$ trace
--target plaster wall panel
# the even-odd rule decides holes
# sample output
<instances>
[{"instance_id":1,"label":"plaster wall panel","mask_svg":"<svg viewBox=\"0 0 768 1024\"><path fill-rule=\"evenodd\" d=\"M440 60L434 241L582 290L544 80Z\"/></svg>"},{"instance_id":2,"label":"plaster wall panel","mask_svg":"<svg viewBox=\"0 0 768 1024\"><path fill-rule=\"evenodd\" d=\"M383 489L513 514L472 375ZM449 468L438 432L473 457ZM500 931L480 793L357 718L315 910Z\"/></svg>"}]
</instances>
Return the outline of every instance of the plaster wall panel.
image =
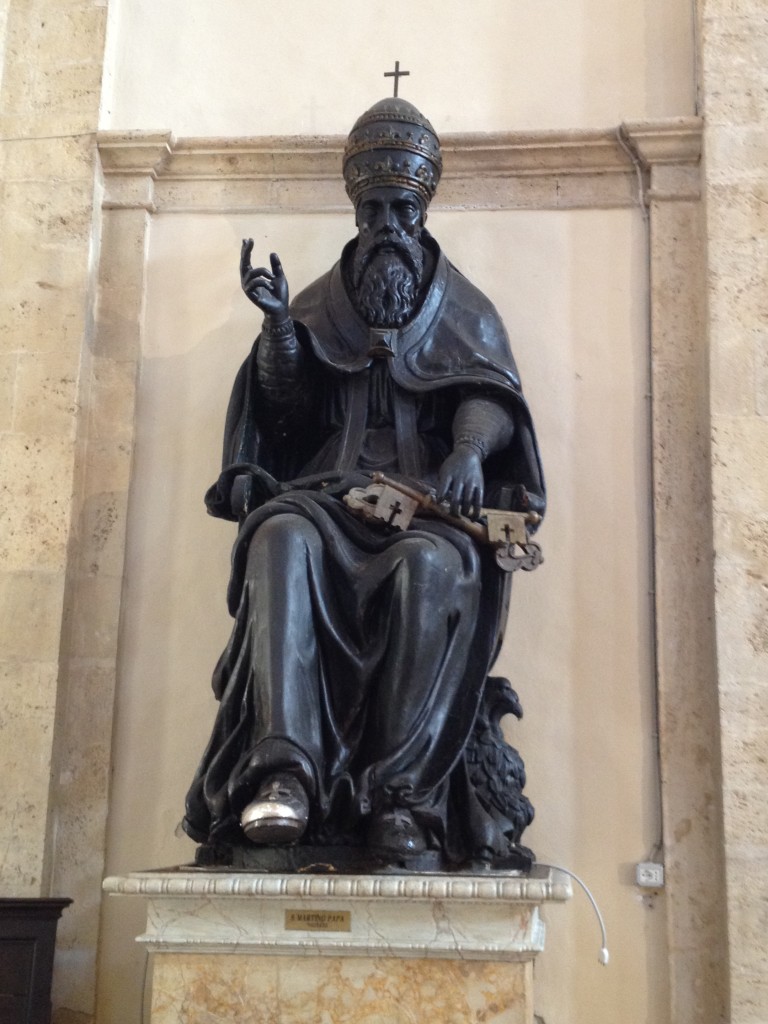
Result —
<instances>
[{"instance_id":1,"label":"plaster wall panel","mask_svg":"<svg viewBox=\"0 0 768 1024\"><path fill-rule=\"evenodd\" d=\"M663 947L663 916L638 898L629 864L644 857L657 838L658 817L651 721L650 608L647 598L649 559L647 377L643 231L640 215L632 210L563 213L447 211L430 212L429 225L451 258L490 294L505 319L539 430L553 499L542 537L547 561L539 572L515 582L510 630L498 670L509 673L523 700L527 718L512 736L529 764L530 795L541 811L529 839L541 857L586 871L608 913L614 935L616 970L606 973L577 936L595 934L588 907L573 904L571 921L552 929L552 951L537 1010L547 1018L590 1011L595 1020L660 1018L661 989L646 987L654 946ZM253 235L257 253L278 249L294 294L331 264L354 229L351 214L167 214L154 217L147 259L146 306L137 402L135 453L129 510L108 871L188 861L194 849L186 837L174 838L187 786L206 742L216 706L209 690L209 675L230 630L224 602L232 529L204 514L201 494L217 473L224 410L235 373L259 327L260 317L240 292L237 268L241 238ZM103 1003L119 1021L137 1013L122 982L119 996L109 966L130 954L132 921L121 925L117 908L105 906ZM565 766L572 761L582 766L578 780ZM603 1009L594 1014L596 985ZM615 864L628 865L617 878Z\"/></svg>"},{"instance_id":2,"label":"plaster wall panel","mask_svg":"<svg viewBox=\"0 0 768 1024\"><path fill-rule=\"evenodd\" d=\"M402 0L362 4L347 0L324 6L245 7L233 0L194 9L175 0L160 7L145 0L111 3L106 81L100 122L103 129L172 126L181 135L245 135L346 133L364 108L392 91L392 79L382 77L398 61L411 75L400 81L400 93L426 112L440 132L602 125L633 118L674 116L694 113L692 8L685 0L645 0L644 4L621 5L609 0L579 0L565 7L556 0L542 0L533 7L494 0L479 0L469 8L458 0L412 4Z\"/></svg>"},{"instance_id":3,"label":"plaster wall panel","mask_svg":"<svg viewBox=\"0 0 768 1024\"><path fill-rule=\"evenodd\" d=\"M655 242L648 253L645 228L637 214L630 214L623 230L634 223L638 258L631 262L631 280L644 281L650 263L654 285L651 290L651 307L657 306L652 332L652 348L658 404L654 428L660 432L654 446L654 459L663 479L656 491L657 524L659 507L670 513L658 535L657 569L671 586L667 609L688 609L687 598L674 598L675 588L692 585L685 573L675 572L674 563L680 556L680 545L703 576L697 589L697 599L707 601L707 540L702 535L701 507L707 502L701 495L701 411L695 400L701 373L702 349L695 330L702 314L693 298L698 286L693 253L701 251L695 228L698 222L695 204L687 210L681 200L694 200L697 195L698 124L692 119L674 119L665 123L628 125L621 128L625 143L618 142L617 133L543 133L526 138L520 133L487 138L476 152L477 138L457 138L456 152L460 162L446 172L448 204L455 212L436 207L429 222L442 236L455 216L471 235L471 221L456 210L461 160L477 161L475 203L494 205L493 176L486 173L502 158L512 184L521 182L524 173L545 174L559 160L564 188L556 193L571 206L587 201L598 206L607 194L622 205L637 202L637 191L620 196L609 184L601 189L601 174L611 178L626 177L629 146L639 148L638 160L644 160L651 174L633 177L636 184L650 181L651 220L655 225ZM154 209L154 203L173 217L158 216L152 231L157 241L156 225L198 212L196 223L200 226L216 221L209 215L217 211L216 204L248 204L248 191L239 177L255 172L251 165L274 151L275 172L286 174L285 187L278 192L267 190L260 198L258 191L251 199L249 218L256 217L266 225L274 222L274 215L297 200L292 178L299 168L285 165L288 150L276 140L172 140L167 133L105 133L100 142L110 175L106 193L106 204L117 213L120 206ZM685 1014L682 1006L693 999L703 1011L705 1021L718 1014L718 999L704 994L699 980L704 972L713 995L717 995L721 976L704 965L705 956L716 957L708 937L717 923L717 908L711 899L700 900L695 891L714 877L708 857L701 858L701 848L711 851L717 847L716 820L708 810L694 828L687 828L684 818L673 822L672 833L686 864L686 871L674 874L675 884L667 900L651 894L641 900L656 928L667 929L669 949L673 951L670 983L672 1003L667 996L667 960L663 941L648 940L646 972L652 983L648 988L654 1019L661 1021L672 1007ZM668 665L669 694L660 690L670 722L677 727L681 756L669 765L668 783L678 800L696 802L706 789L705 773L688 771L686 750L712 749L711 726L707 715L679 715L675 695L677 689L699 682L699 661L691 655L690 643ZM124 1012L124 992L131 988L130 979L142 975L141 957L119 940L120 929L134 934L140 922L140 913L131 916L131 924L119 921L109 904L104 909L105 941L101 968L111 980L120 979L119 991L112 986L102 989L103 1012L114 1015ZM188 228L178 235L187 242L177 249L168 244L155 249L152 244L148 253L150 267L167 263L173 282L171 290L183 288L184 274L175 265L178 250L191 254L198 239ZM588 295L596 276L603 280L594 260L581 253L573 264L567 260L567 250L561 247L553 250L572 276L579 296ZM310 174L324 176L322 160L333 147L333 141L288 139L291 160L312 158ZM625 321L631 308L639 323L646 323L647 303L628 303L628 292L614 288L607 293L606 307L613 310L619 321ZM677 638L687 629L684 622L660 605L656 613L660 639L674 650ZM648 351L643 344L643 373L636 378L645 382L635 412L638 428L644 424L647 437ZM658 846L660 834L659 805L650 788L647 792L648 832L656 837L650 853ZM492 293L514 331L524 336L527 323L514 320L529 306L510 307ZM563 993L562 972L558 971L542 989L545 1006L554 1011L546 1000ZM579 712L569 707L564 715L554 721L560 748L564 750L570 716ZM226 163L218 172L218 189L214 194L207 186L207 171L227 153ZM570 933L564 958L570 965L578 948L574 941L590 924L586 918L578 932ZM664 488L675 484L676 467L684 467L692 483L667 494ZM507 189L496 194L507 205L519 209L522 192ZM596 235L606 252L615 251L615 225L613 231ZM584 999L591 1004L594 986L601 979L601 970L594 979L585 975ZM632 861L623 865L620 877L631 892L634 874ZM168 808L160 813L168 836L178 815ZM340 201L320 192L320 203L334 215ZM158 616L146 625L157 630L157 638L169 622L168 617ZM586 187L578 191L570 189L576 166L582 168L581 179ZM312 218L330 239L329 224L337 222L329 217ZM607 397L606 409L615 417L615 396L610 388L601 394ZM471 273L485 273L490 281L497 271L484 269L482 259L474 264ZM346 232L323 257L324 266L334 258ZM217 295L216 285L206 277L206 301ZM506 244L503 251L506 261L519 252L516 244ZM706 636L706 615L700 621L694 617L697 635ZM568 380L555 391L560 402L569 396ZM161 320L170 339L175 323L173 315ZM522 649L535 635L525 633L515 639ZM538 272L551 275L552 259L544 260ZM174 351L178 355L192 351L188 339ZM228 244L234 250L240 249L237 228ZM224 213L232 230L231 218L241 218L237 210ZM193 288L186 289L193 309L196 297ZM188 376L178 375L181 388L187 387ZM693 454L688 467L685 454L689 444ZM145 532L144 541L155 542L151 532ZM221 385L225 396L229 388L229 378ZM143 175L159 174L156 183ZM113 271L113 279L118 282L124 275ZM502 288L508 290L509 279L504 275ZM529 326L536 327L536 314L532 314ZM144 334L145 345L150 345L150 332ZM700 656L706 666L706 644ZM650 598L645 606L645 616L650 614ZM556 606L549 605L548 612L558 614ZM523 368L529 392L532 384ZM531 250L521 247L522 259ZM166 719L173 729L174 715ZM574 308L585 308L581 299ZM591 757L593 744L585 748ZM587 735L592 723L585 721ZM129 278L137 273L127 268ZM558 836L568 831L560 826ZM630 786L633 780L628 779L622 784ZM299 252L299 264L306 254ZM237 284L230 284L238 296ZM668 748L675 750L674 738ZM142 255L137 249L132 259ZM561 1012L571 1014L571 1006ZM161 583L162 572L154 582ZM131 167L133 176L125 176ZM647 478L641 487L649 487ZM233 361L230 378L237 361ZM563 292L557 291L558 302Z\"/></svg>"}]
</instances>

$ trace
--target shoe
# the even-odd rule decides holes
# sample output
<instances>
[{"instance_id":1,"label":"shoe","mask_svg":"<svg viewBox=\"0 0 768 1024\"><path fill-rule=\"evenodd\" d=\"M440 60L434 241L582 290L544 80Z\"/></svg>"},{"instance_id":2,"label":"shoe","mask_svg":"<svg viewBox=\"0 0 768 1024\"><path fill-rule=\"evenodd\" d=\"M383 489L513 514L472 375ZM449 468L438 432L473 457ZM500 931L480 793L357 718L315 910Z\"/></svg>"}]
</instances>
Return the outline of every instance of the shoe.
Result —
<instances>
[{"instance_id":1,"label":"shoe","mask_svg":"<svg viewBox=\"0 0 768 1024\"><path fill-rule=\"evenodd\" d=\"M390 856L401 857L418 855L426 851L426 844L422 830L415 821L410 811L405 808L393 808L375 816L370 825L367 838L368 846L377 852Z\"/></svg>"},{"instance_id":2,"label":"shoe","mask_svg":"<svg viewBox=\"0 0 768 1024\"><path fill-rule=\"evenodd\" d=\"M281 845L297 841L305 831L309 816L309 800L306 792L300 781L294 776L282 773L270 776L261 785L254 800L249 803L242 812L240 820L244 833L251 842L260 845Z\"/></svg>"}]
</instances>

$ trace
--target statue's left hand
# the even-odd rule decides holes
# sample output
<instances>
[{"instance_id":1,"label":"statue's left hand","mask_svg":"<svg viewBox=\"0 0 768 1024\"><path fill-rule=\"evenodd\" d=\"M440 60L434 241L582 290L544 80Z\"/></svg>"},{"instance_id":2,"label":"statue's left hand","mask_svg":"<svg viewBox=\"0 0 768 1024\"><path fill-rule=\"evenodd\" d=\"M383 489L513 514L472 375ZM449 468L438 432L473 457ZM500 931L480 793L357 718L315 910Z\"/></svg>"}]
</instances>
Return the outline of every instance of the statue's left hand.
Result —
<instances>
[{"instance_id":1,"label":"statue's left hand","mask_svg":"<svg viewBox=\"0 0 768 1024\"><path fill-rule=\"evenodd\" d=\"M458 445L442 464L438 479L438 500L449 501L451 514L456 515L460 513L476 520L480 515L483 497L484 483L481 458L476 448L470 445Z\"/></svg>"}]
</instances>

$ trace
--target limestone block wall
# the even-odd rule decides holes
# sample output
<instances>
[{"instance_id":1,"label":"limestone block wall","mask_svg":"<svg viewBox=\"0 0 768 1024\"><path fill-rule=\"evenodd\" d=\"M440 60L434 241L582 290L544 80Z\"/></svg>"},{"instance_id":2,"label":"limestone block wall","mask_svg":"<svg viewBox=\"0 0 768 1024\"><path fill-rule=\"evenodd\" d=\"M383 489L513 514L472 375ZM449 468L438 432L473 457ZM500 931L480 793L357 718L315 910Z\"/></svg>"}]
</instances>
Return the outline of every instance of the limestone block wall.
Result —
<instances>
[{"instance_id":1,"label":"limestone block wall","mask_svg":"<svg viewBox=\"0 0 768 1024\"><path fill-rule=\"evenodd\" d=\"M60 924L54 999L60 1021L94 1013L95 967L108 792L118 611L122 574L121 533L132 441L131 375L124 364L94 345L94 309L101 230L101 173L95 146L101 91L107 11L103 0L9 0L0 11L0 259L2 274L0 321L0 744L0 896L67 895L75 900ZM131 414L120 422L127 398Z\"/></svg>"},{"instance_id":2,"label":"limestone block wall","mask_svg":"<svg viewBox=\"0 0 768 1024\"><path fill-rule=\"evenodd\" d=\"M701 96L707 124L705 139L705 177L709 266L708 290L711 366L712 464L717 634L730 964L730 1019L736 1024L757 1024L768 1019L768 818L766 814L766 764L768 757L768 406L768 287L765 276L768 259L768 16L761 0L705 0L699 4L701 39Z\"/></svg>"},{"instance_id":3,"label":"limestone block wall","mask_svg":"<svg viewBox=\"0 0 768 1024\"><path fill-rule=\"evenodd\" d=\"M51 868L48 791L54 759L54 724L60 680L60 652L78 437L78 403L88 368L83 362L89 326L87 302L92 261L95 163L92 134L98 118L106 11L88 3L24 3L11 0L6 7L0 119L2 182L0 198L0 255L3 271L3 301L0 305L0 424L3 436L0 481L0 658L3 686L0 692L0 757L4 782L0 796L0 814L10 834L0 854L0 877L7 895L46 894Z\"/></svg>"}]
</instances>

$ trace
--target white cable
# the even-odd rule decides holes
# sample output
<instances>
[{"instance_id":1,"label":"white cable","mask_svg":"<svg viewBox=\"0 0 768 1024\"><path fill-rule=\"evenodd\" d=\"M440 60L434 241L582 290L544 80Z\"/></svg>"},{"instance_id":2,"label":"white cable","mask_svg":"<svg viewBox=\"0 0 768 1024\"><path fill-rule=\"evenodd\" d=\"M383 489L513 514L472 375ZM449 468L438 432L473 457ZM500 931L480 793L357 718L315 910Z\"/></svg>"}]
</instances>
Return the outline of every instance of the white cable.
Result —
<instances>
[{"instance_id":1,"label":"white cable","mask_svg":"<svg viewBox=\"0 0 768 1024\"><path fill-rule=\"evenodd\" d=\"M535 863L539 866L550 869L556 870L564 873L577 882L584 892L589 900L597 917L601 932L601 936L602 946L599 953L598 960L602 965L607 966L609 962L609 952L607 946L607 937L605 925L601 912L595 899L587 885L579 876L569 869L556 865L544 863L537 860Z\"/></svg>"}]
</instances>

